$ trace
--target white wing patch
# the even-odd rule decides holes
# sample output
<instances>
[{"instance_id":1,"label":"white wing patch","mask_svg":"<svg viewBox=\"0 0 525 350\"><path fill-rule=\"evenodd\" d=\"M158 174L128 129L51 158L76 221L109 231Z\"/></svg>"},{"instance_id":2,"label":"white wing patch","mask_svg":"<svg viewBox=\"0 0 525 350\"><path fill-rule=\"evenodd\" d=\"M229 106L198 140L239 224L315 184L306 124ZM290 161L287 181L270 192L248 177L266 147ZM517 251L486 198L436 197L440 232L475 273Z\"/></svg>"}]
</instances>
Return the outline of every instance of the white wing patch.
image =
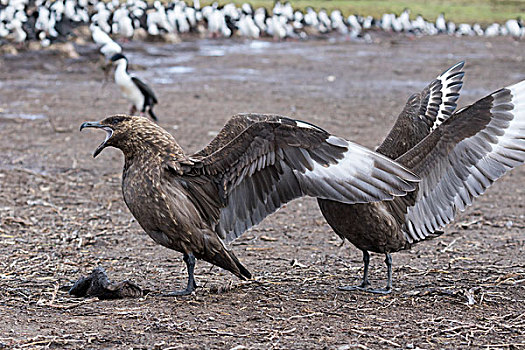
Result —
<instances>
[{"instance_id":1,"label":"white wing patch","mask_svg":"<svg viewBox=\"0 0 525 350\"><path fill-rule=\"evenodd\" d=\"M420 181L406 169L401 168L388 158L371 151L361 146L331 135L326 142L340 147L344 147L348 149L344 154L342 159L335 164L324 165L314 162L311 170L307 170L303 175L296 171L296 175L300 181L304 192L311 196L347 202L356 202L355 198L362 198L356 203L363 203L377 200L385 191L394 196L401 196L412 190L413 184L404 180L415 182ZM327 198L321 193L331 193L334 198ZM348 198L344 196L345 192L353 196Z\"/></svg>"},{"instance_id":2,"label":"white wing patch","mask_svg":"<svg viewBox=\"0 0 525 350\"><path fill-rule=\"evenodd\" d=\"M313 170L305 172L305 176L311 178L315 177L328 178L335 176L342 179L345 175L348 177L354 176L358 171L369 176L374 162L372 158L367 157L367 152L360 147L355 147L358 145L350 145L350 143L342 139L332 136L327 139L328 143L339 145L349 148L344 154L344 158L336 164L326 167L318 163L314 163Z\"/></svg>"},{"instance_id":3,"label":"white wing patch","mask_svg":"<svg viewBox=\"0 0 525 350\"><path fill-rule=\"evenodd\" d=\"M436 78L441 82L441 96L436 118L434 124L431 128L431 132L438 127L444 121L449 118L457 107L456 102L459 97L459 92L462 87L462 81L464 74L462 70L464 63L463 61L453 66Z\"/></svg>"},{"instance_id":4,"label":"white wing patch","mask_svg":"<svg viewBox=\"0 0 525 350\"><path fill-rule=\"evenodd\" d=\"M434 188L428 188L430 179L435 175L430 174L421 182L417 200L414 206L408 208L404 231L407 241L412 243L425 239L434 232L452 221L457 210L463 211L467 207L471 205L473 199L483 194L491 184L509 171L525 162L525 80L501 91L494 93L494 104L491 109L492 119L486 127L475 135L464 140L457 144L447 158L439 162L435 167L446 167L442 177L438 179ZM474 164L470 163L473 158L477 158ZM509 90L511 98L508 102Z\"/></svg>"},{"instance_id":5,"label":"white wing patch","mask_svg":"<svg viewBox=\"0 0 525 350\"><path fill-rule=\"evenodd\" d=\"M319 129L319 128L311 124L297 120L295 120L296 123L298 127L309 129Z\"/></svg>"}]
</instances>

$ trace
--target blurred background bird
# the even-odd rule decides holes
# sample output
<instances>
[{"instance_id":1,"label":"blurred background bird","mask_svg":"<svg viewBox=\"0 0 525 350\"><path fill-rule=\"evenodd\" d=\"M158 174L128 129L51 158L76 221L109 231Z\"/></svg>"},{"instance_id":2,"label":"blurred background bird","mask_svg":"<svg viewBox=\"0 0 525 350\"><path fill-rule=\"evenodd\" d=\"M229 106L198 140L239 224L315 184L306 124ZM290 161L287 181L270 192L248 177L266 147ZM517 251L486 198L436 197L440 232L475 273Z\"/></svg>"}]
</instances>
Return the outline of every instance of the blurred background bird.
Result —
<instances>
[{"instance_id":1,"label":"blurred background bird","mask_svg":"<svg viewBox=\"0 0 525 350\"><path fill-rule=\"evenodd\" d=\"M137 77L133 76L128 73L128 60L123 54L116 54L111 57L111 62L116 65L114 77L115 77L115 82L119 87L123 97L132 103L130 114L133 115L138 112L142 115L147 112L154 121L158 120L153 111L153 106L158 103L157 99L152 89Z\"/></svg>"}]
</instances>

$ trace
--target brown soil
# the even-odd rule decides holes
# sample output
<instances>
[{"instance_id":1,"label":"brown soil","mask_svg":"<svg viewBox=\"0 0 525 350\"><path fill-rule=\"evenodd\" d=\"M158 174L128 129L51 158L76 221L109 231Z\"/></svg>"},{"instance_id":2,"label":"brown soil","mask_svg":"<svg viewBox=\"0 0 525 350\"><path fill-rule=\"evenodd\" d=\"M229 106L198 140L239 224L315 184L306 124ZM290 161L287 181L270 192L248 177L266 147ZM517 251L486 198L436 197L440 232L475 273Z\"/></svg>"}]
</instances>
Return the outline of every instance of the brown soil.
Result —
<instances>
[{"instance_id":1,"label":"brown soil","mask_svg":"<svg viewBox=\"0 0 525 350\"><path fill-rule=\"evenodd\" d=\"M120 179L123 160L120 152L109 148L95 160L90 155L104 135L94 132L78 133L81 122L129 110L112 81L102 86L103 74L93 45L79 47L80 60L62 58L49 51L0 57L0 348L109 348L284 349L484 348L492 349L525 347L525 240L524 235L525 171L523 167L504 177L447 229L443 237L417 245L412 250L394 254L394 292L386 297L338 290L337 286L358 283L362 272L361 253L347 242L344 246L324 221L314 199L296 200L234 242L234 251L256 277L244 283L230 274L201 261L196 265L198 291L190 297L164 298L154 294L184 287L187 275L180 254L155 245L132 218L121 198ZM231 115L240 112L278 113L310 121L332 132L373 148L387 132L410 94L420 89L443 70L462 59L467 59L465 83L459 105L470 103L492 91L525 78L524 61L525 43L505 38L492 39L435 37L417 38L381 36L375 43L322 41L251 44L234 40L189 42L176 45L135 43L124 46L137 73L154 87L160 102L156 109L161 125L169 130L186 150L195 151L207 143ZM131 280L154 293L143 298L110 301L71 298L66 288L97 266L104 266L111 280ZM372 284L382 287L386 273L382 256L373 255L371 265Z\"/></svg>"}]
</instances>

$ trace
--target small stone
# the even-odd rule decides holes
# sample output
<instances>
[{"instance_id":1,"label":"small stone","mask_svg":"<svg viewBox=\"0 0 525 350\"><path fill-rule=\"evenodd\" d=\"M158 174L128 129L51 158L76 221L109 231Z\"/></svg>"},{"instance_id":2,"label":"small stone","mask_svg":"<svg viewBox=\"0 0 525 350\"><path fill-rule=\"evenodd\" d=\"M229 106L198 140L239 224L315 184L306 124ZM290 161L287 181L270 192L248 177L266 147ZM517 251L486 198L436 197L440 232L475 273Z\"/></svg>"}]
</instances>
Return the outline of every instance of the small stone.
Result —
<instances>
[{"instance_id":1,"label":"small stone","mask_svg":"<svg viewBox=\"0 0 525 350\"><path fill-rule=\"evenodd\" d=\"M133 36L133 40L140 41L145 41L148 37L148 32L143 28L138 28L134 30Z\"/></svg>"},{"instance_id":2,"label":"small stone","mask_svg":"<svg viewBox=\"0 0 525 350\"><path fill-rule=\"evenodd\" d=\"M11 44L0 45L0 53L3 54L17 55L18 54L18 50Z\"/></svg>"},{"instance_id":3,"label":"small stone","mask_svg":"<svg viewBox=\"0 0 525 350\"><path fill-rule=\"evenodd\" d=\"M35 41L30 41L28 44L28 50L33 51L37 51L41 49L41 44L39 42Z\"/></svg>"},{"instance_id":4,"label":"small stone","mask_svg":"<svg viewBox=\"0 0 525 350\"><path fill-rule=\"evenodd\" d=\"M56 43L51 45L51 46L47 49L56 51L63 55L67 56L65 57L76 59L80 57L73 44L69 42L65 42L67 43Z\"/></svg>"},{"instance_id":5,"label":"small stone","mask_svg":"<svg viewBox=\"0 0 525 350\"><path fill-rule=\"evenodd\" d=\"M231 348L230 350L242 350L247 349L247 347L243 345L238 345L236 346Z\"/></svg>"},{"instance_id":6,"label":"small stone","mask_svg":"<svg viewBox=\"0 0 525 350\"><path fill-rule=\"evenodd\" d=\"M173 33L169 33L162 35L161 38L164 42L169 43L180 43L181 41L180 37L177 34Z\"/></svg>"}]
</instances>

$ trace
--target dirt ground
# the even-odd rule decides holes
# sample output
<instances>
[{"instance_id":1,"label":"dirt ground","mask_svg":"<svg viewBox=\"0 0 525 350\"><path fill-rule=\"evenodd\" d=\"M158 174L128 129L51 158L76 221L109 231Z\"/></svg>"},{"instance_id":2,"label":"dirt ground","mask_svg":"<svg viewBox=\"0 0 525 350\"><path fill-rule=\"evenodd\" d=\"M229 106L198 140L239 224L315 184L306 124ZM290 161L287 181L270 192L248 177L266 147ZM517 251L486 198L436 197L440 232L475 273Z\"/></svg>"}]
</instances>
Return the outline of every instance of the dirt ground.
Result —
<instances>
[{"instance_id":1,"label":"dirt ground","mask_svg":"<svg viewBox=\"0 0 525 350\"><path fill-rule=\"evenodd\" d=\"M186 270L180 254L156 245L133 219L122 200L120 182L123 159L120 152L108 148L96 160L90 155L103 138L102 133L77 131L82 122L129 110L111 78L106 85L94 45L77 46L81 59L67 59L48 51L0 58L0 348L139 349L305 349L463 348L508 349L525 348L525 185L525 167L521 167L500 180L437 239L416 245L411 250L394 254L394 292L386 297L338 290L336 286L360 283L362 271L361 251L339 240L323 220L315 200L308 198L291 203L234 242L234 252L256 277L246 282L204 262L198 262L196 270L198 288L194 296L170 298L157 295L186 285ZM124 44L125 51L133 65L132 69L155 89L160 102L156 109L161 125L169 130L188 152L202 148L234 113L242 112L279 113L312 122L340 136L374 148L386 134L410 94L423 88L429 81L457 61L467 59L465 83L459 105L465 105L501 87L525 79L525 43L506 38L392 37L374 35L375 43L338 40L275 43L263 41L212 40L192 41L176 44ZM104 301L69 297L67 287L99 265L106 269L111 280L132 280L153 293L139 299ZM371 262L371 282L378 287L385 283L386 271L382 256L374 255Z\"/></svg>"}]
</instances>

